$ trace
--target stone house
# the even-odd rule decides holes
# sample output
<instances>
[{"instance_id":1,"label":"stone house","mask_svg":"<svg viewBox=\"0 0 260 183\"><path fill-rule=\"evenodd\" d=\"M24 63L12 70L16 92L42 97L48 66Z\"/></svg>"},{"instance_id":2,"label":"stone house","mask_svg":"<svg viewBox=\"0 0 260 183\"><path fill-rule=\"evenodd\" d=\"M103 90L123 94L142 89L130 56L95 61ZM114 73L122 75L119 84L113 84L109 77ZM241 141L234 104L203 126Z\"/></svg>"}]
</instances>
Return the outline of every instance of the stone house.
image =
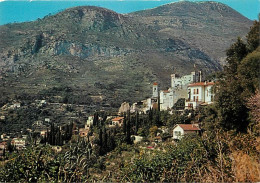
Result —
<instances>
[{"instance_id":1,"label":"stone house","mask_svg":"<svg viewBox=\"0 0 260 183\"><path fill-rule=\"evenodd\" d=\"M117 117L112 119L112 124L109 126L119 126L119 127L123 126L123 123L124 117Z\"/></svg>"}]
</instances>

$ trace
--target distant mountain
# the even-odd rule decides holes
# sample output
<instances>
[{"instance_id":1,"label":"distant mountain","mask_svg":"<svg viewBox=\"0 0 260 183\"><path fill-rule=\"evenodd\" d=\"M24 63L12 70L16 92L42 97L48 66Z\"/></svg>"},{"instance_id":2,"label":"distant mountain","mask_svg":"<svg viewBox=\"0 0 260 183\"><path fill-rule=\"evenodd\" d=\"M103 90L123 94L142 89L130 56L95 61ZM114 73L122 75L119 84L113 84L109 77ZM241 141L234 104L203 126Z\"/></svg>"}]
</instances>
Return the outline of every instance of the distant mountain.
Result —
<instances>
[{"instance_id":1,"label":"distant mountain","mask_svg":"<svg viewBox=\"0 0 260 183\"><path fill-rule=\"evenodd\" d=\"M146 25L160 33L162 36L169 37L173 39L179 39L186 43L190 46L198 49L223 65L224 63L225 51L229 46L239 36L244 36L251 26L252 22L233 9L223 4L215 2L191 2L185 1L183 2L173 3L158 7L153 9L132 13L132 15L138 17L138 19L146 24Z\"/></svg>"},{"instance_id":2,"label":"distant mountain","mask_svg":"<svg viewBox=\"0 0 260 183\"><path fill-rule=\"evenodd\" d=\"M90 105L118 107L121 102L126 101L132 102L150 96L151 82L158 81L162 87L170 86L170 73L186 74L193 70L194 63L205 72L209 73L221 69L225 55L225 51L237 36L243 36L247 33L252 22L227 6L219 3L211 2L196 3L190 2L180 2L166 5L156 8L124 15L102 8L88 6L71 8L52 16L48 16L33 22L6 25L0 26L0 90L3 94L2 97L23 97L47 98L53 101L62 100L67 102L86 103Z\"/></svg>"}]
</instances>

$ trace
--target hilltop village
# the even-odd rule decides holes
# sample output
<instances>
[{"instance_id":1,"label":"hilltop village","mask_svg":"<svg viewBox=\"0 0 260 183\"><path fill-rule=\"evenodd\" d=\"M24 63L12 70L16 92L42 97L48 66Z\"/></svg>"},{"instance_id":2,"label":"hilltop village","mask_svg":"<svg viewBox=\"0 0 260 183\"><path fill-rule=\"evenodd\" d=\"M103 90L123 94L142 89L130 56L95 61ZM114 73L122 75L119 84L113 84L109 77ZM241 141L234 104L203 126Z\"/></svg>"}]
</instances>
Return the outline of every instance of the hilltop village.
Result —
<instances>
[{"instance_id":1,"label":"hilltop village","mask_svg":"<svg viewBox=\"0 0 260 183\"><path fill-rule=\"evenodd\" d=\"M155 82L152 88L152 94L151 98L137 102L133 103L132 107L127 103L123 103L119 109L119 113L126 112L129 110L133 113L134 112L143 112L145 113L151 109L158 109L158 107L160 111L168 111L172 113L174 109L177 110L182 111L186 109L192 109L194 110L200 107L213 103L214 99L213 87L215 83L210 81L205 81L203 75L202 71L194 71L189 75L185 75L180 77L176 74L171 74L171 86L166 90L159 90L159 84ZM175 106L179 109L173 108L179 100L182 100L183 102L182 106Z\"/></svg>"}]
</instances>

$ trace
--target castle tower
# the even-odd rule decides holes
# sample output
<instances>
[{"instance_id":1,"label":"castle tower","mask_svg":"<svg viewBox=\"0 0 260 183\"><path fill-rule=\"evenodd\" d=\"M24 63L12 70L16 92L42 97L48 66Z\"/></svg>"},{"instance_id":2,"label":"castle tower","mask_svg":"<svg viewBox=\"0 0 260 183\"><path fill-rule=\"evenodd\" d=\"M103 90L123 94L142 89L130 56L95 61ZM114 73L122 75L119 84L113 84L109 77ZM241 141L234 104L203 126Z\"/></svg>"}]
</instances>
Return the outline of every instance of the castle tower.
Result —
<instances>
[{"instance_id":1,"label":"castle tower","mask_svg":"<svg viewBox=\"0 0 260 183\"><path fill-rule=\"evenodd\" d=\"M175 86L175 81L176 75L175 74L171 74L171 88L174 88Z\"/></svg>"},{"instance_id":2,"label":"castle tower","mask_svg":"<svg viewBox=\"0 0 260 183\"><path fill-rule=\"evenodd\" d=\"M192 83L195 83L196 81L196 72L194 70L192 73L191 71L192 79Z\"/></svg>"},{"instance_id":3,"label":"castle tower","mask_svg":"<svg viewBox=\"0 0 260 183\"><path fill-rule=\"evenodd\" d=\"M153 93L152 97L157 97L158 99L158 93L159 95L158 90L158 84L157 83L153 83Z\"/></svg>"},{"instance_id":4,"label":"castle tower","mask_svg":"<svg viewBox=\"0 0 260 183\"><path fill-rule=\"evenodd\" d=\"M202 71L199 71L199 82L203 82L203 78Z\"/></svg>"}]
</instances>

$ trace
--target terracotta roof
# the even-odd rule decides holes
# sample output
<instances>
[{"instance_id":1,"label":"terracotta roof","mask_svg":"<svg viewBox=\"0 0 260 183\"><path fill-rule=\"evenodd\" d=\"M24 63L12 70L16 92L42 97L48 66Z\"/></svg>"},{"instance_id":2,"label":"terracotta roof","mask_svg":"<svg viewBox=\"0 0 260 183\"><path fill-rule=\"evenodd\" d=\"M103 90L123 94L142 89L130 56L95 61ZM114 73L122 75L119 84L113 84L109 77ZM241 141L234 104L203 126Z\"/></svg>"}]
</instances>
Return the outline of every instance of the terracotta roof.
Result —
<instances>
[{"instance_id":1,"label":"terracotta roof","mask_svg":"<svg viewBox=\"0 0 260 183\"><path fill-rule=\"evenodd\" d=\"M200 127L199 129L196 125L192 124L177 124L185 131L200 131Z\"/></svg>"},{"instance_id":2,"label":"terracotta roof","mask_svg":"<svg viewBox=\"0 0 260 183\"><path fill-rule=\"evenodd\" d=\"M164 93L169 93L169 91L167 90L163 90Z\"/></svg>"},{"instance_id":3,"label":"terracotta roof","mask_svg":"<svg viewBox=\"0 0 260 183\"><path fill-rule=\"evenodd\" d=\"M112 121L118 121L124 119L124 117L115 117L117 118L113 118Z\"/></svg>"},{"instance_id":4,"label":"terracotta roof","mask_svg":"<svg viewBox=\"0 0 260 183\"><path fill-rule=\"evenodd\" d=\"M203 86L214 85L214 82L199 82L197 83L192 83L187 86Z\"/></svg>"},{"instance_id":5,"label":"terracotta roof","mask_svg":"<svg viewBox=\"0 0 260 183\"><path fill-rule=\"evenodd\" d=\"M90 130L83 128L81 128L80 127L79 132L88 132Z\"/></svg>"},{"instance_id":6,"label":"terracotta roof","mask_svg":"<svg viewBox=\"0 0 260 183\"><path fill-rule=\"evenodd\" d=\"M3 146L7 145L7 142L1 142L0 145L5 145Z\"/></svg>"},{"instance_id":7,"label":"terracotta roof","mask_svg":"<svg viewBox=\"0 0 260 183\"><path fill-rule=\"evenodd\" d=\"M153 84L154 85L158 85L155 81Z\"/></svg>"}]
</instances>

